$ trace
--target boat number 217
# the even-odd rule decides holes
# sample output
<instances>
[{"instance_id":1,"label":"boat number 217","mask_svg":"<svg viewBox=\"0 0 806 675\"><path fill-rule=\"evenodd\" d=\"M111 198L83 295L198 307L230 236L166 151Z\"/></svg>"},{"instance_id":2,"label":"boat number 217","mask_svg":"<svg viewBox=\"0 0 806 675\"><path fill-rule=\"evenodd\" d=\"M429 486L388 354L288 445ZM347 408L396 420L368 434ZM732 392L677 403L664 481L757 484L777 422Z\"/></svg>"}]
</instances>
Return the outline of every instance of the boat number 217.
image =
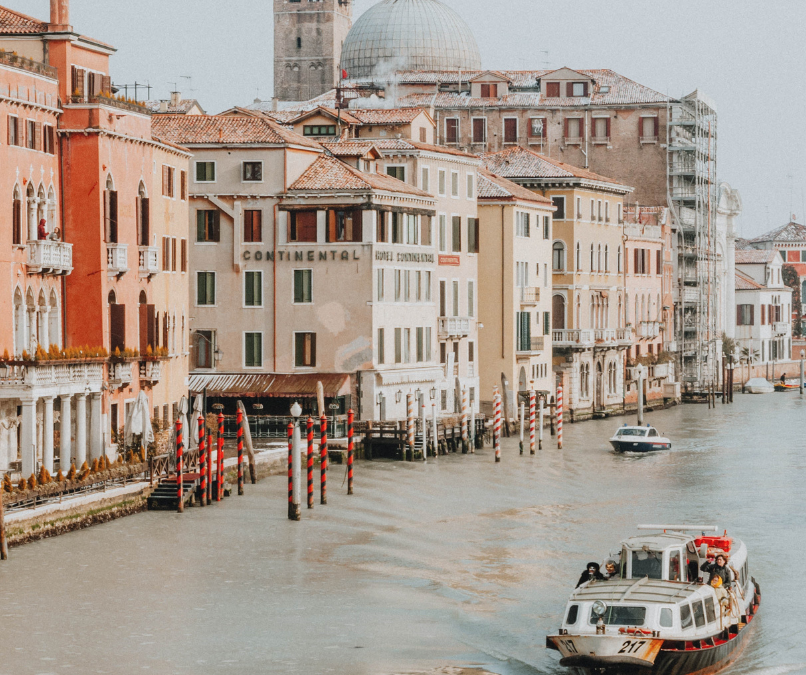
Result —
<instances>
[{"instance_id":1,"label":"boat number 217","mask_svg":"<svg viewBox=\"0 0 806 675\"><path fill-rule=\"evenodd\" d=\"M621 649L617 652L620 654L631 654L639 651L642 646L646 643L643 641L634 641L628 640L623 643Z\"/></svg>"}]
</instances>

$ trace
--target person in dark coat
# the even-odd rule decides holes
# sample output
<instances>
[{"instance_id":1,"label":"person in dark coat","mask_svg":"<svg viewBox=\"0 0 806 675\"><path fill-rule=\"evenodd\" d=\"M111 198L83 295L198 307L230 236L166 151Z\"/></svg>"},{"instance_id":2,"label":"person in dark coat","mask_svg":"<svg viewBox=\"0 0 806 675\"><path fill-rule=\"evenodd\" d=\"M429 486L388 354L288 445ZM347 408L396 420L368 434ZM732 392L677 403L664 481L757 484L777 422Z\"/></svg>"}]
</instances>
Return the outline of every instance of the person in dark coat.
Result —
<instances>
[{"instance_id":1,"label":"person in dark coat","mask_svg":"<svg viewBox=\"0 0 806 675\"><path fill-rule=\"evenodd\" d=\"M716 555L714 562L705 561L699 569L710 574L708 582L710 584L715 575L722 579L722 587L728 590L731 586L732 580L732 574L727 564L728 563L727 554L720 553Z\"/></svg>"},{"instance_id":2,"label":"person in dark coat","mask_svg":"<svg viewBox=\"0 0 806 675\"><path fill-rule=\"evenodd\" d=\"M585 571L583 571L576 587L578 587L587 582L593 580L602 581L606 578L600 573L600 565L595 562L589 562Z\"/></svg>"}]
</instances>

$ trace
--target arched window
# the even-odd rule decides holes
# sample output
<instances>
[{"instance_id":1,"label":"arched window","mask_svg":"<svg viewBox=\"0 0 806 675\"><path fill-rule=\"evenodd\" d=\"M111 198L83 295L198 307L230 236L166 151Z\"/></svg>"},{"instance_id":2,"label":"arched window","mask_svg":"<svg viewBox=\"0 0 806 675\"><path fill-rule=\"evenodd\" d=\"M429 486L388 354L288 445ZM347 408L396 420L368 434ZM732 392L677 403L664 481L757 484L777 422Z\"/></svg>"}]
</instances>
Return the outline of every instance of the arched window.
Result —
<instances>
[{"instance_id":1,"label":"arched window","mask_svg":"<svg viewBox=\"0 0 806 675\"><path fill-rule=\"evenodd\" d=\"M609 272L609 251L608 246L606 243L604 250L604 268L605 272Z\"/></svg>"},{"instance_id":2,"label":"arched window","mask_svg":"<svg viewBox=\"0 0 806 675\"><path fill-rule=\"evenodd\" d=\"M619 294L618 301L618 307L617 326L622 329L623 326L623 308L622 299Z\"/></svg>"},{"instance_id":3,"label":"arched window","mask_svg":"<svg viewBox=\"0 0 806 675\"><path fill-rule=\"evenodd\" d=\"M108 243L118 243L118 194L114 187L114 182L111 174L108 174L104 194L104 207L105 241Z\"/></svg>"},{"instance_id":4,"label":"arched window","mask_svg":"<svg viewBox=\"0 0 806 675\"><path fill-rule=\"evenodd\" d=\"M23 221L22 208L22 202L19 187L15 185L13 194L12 207L12 243L15 245L20 245L23 243L22 238L22 225Z\"/></svg>"},{"instance_id":5,"label":"arched window","mask_svg":"<svg viewBox=\"0 0 806 675\"><path fill-rule=\"evenodd\" d=\"M596 266L598 272L601 272L603 268L602 267L602 248L601 244L599 244L597 249L597 253Z\"/></svg>"},{"instance_id":6,"label":"arched window","mask_svg":"<svg viewBox=\"0 0 806 675\"><path fill-rule=\"evenodd\" d=\"M60 313L58 299L55 290L51 290L49 304L49 311L48 315L49 325L49 344L55 345L59 347L62 346Z\"/></svg>"},{"instance_id":7,"label":"arched window","mask_svg":"<svg viewBox=\"0 0 806 675\"><path fill-rule=\"evenodd\" d=\"M592 273L594 270L594 244L591 244L590 249L590 272Z\"/></svg>"},{"instance_id":8,"label":"arched window","mask_svg":"<svg viewBox=\"0 0 806 675\"><path fill-rule=\"evenodd\" d=\"M621 246L619 246L617 250L617 272L620 273L622 272L622 253Z\"/></svg>"},{"instance_id":9,"label":"arched window","mask_svg":"<svg viewBox=\"0 0 806 675\"><path fill-rule=\"evenodd\" d=\"M26 319L22 293L18 286L14 294L14 340L13 351L15 356L19 357L26 347L25 332Z\"/></svg>"},{"instance_id":10,"label":"arched window","mask_svg":"<svg viewBox=\"0 0 806 675\"><path fill-rule=\"evenodd\" d=\"M552 298L552 326L554 330L562 330L566 328L566 319L565 315L566 305L565 296L556 293Z\"/></svg>"},{"instance_id":11,"label":"arched window","mask_svg":"<svg viewBox=\"0 0 806 675\"><path fill-rule=\"evenodd\" d=\"M581 243L577 242L576 247L576 269L577 271L581 271L581 255L580 244Z\"/></svg>"},{"instance_id":12,"label":"arched window","mask_svg":"<svg viewBox=\"0 0 806 675\"><path fill-rule=\"evenodd\" d=\"M563 242L558 241L553 243L553 270L558 271L565 271L565 246Z\"/></svg>"},{"instance_id":13,"label":"arched window","mask_svg":"<svg viewBox=\"0 0 806 675\"><path fill-rule=\"evenodd\" d=\"M37 208L36 197L33 184L29 182L26 192L27 206L27 234L28 240L37 240Z\"/></svg>"},{"instance_id":14,"label":"arched window","mask_svg":"<svg viewBox=\"0 0 806 675\"><path fill-rule=\"evenodd\" d=\"M576 299L576 321L574 327L578 329L581 328L581 298L579 294L577 294Z\"/></svg>"},{"instance_id":15,"label":"arched window","mask_svg":"<svg viewBox=\"0 0 806 675\"><path fill-rule=\"evenodd\" d=\"M150 214L149 201L144 183L141 181L138 191L138 195L136 199L136 212L137 240L139 246L149 246L150 240Z\"/></svg>"}]
</instances>

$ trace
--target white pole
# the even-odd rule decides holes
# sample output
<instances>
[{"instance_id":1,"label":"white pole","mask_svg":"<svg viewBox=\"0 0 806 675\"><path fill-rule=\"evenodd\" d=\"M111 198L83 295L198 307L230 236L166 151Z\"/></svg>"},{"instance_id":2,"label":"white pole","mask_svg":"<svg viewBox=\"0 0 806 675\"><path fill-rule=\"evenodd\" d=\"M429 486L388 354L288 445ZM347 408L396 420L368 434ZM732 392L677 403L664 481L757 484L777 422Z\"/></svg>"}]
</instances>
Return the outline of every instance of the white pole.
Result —
<instances>
[{"instance_id":1,"label":"white pole","mask_svg":"<svg viewBox=\"0 0 806 675\"><path fill-rule=\"evenodd\" d=\"M292 490L292 499L296 512L300 513L301 463L300 453L301 445L300 428L297 420L295 420L293 435L292 468L293 487Z\"/></svg>"},{"instance_id":2,"label":"white pole","mask_svg":"<svg viewBox=\"0 0 806 675\"><path fill-rule=\"evenodd\" d=\"M439 454L437 444L438 440L437 431L437 414L436 403L432 403L432 422L433 444L434 453L435 459Z\"/></svg>"},{"instance_id":3,"label":"white pole","mask_svg":"<svg viewBox=\"0 0 806 675\"><path fill-rule=\"evenodd\" d=\"M470 438L470 453L473 454L475 453L475 438L476 432L475 415L475 411L473 406L471 403L471 415Z\"/></svg>"},{"instance_id":4,"label":"white pole","mask_svg":"<svg viewBox=\"0 0 806 675\"><path fill-rule=\"evenodd\" d=\"M644 405L643 388L643 367L639 365L638 368L638 374L637 385L638 389L637 394L637 420L638 426L643 426L643 409Z\"/></svg>"},{"instance_id":5,"label":"white pole","mask_svg":"<svg viewBox=\"0 0 806 675\"><path fill-rule=\"evenodd\" d=\"M544 415L544 400L541 395L539 402L538 437L538 449L542 451L543 439Z\"/></svg>"},{"instance_id":6,"label":"white pole","mask_svg":"<svg viewBox=\"0 0 806 675\"><path fill-rule=\"evenodd\" d=\"M521 402L519 411L520 417L519 419L520 423L520 427L519 432L520 436L519 441L520 454L523 454L524 427L524 418L525 410L523 401Z\"/></svg>"},{"instance_id":7,"label":"white pole","mask_svg":"<svg viewBox=\"0 0 806 675\"><path fill-rule=\"evenodd\" d=\"M422 451L423 457L423 461L427 463L427 458L428 454L427 449L428 432L427 427L427 419L425 409L424 395L422 393L418 400L419 411L418 409L421 425Z\"/></svg>"}]
</instances>

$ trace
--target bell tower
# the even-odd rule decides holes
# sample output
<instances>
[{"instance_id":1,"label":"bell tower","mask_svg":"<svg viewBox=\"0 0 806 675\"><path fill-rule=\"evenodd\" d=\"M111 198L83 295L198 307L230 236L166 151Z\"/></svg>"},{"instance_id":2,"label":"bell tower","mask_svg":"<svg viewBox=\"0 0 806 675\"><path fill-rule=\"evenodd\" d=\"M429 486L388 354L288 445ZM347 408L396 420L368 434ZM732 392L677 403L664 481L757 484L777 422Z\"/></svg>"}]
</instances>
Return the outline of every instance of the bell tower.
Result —
<instances>
[{"instance_id":1,"label":"bell tower","mask_svg":"<svg viewBox=\"0 0 806 675\"><path fill-rule=\"evenodd\" d=\"M274 0L274 96L282 101L304 101L320 95L334 88L339 82L341 52L343 43L352 25L352 0Z\"/></svg>"}]
</instances>

